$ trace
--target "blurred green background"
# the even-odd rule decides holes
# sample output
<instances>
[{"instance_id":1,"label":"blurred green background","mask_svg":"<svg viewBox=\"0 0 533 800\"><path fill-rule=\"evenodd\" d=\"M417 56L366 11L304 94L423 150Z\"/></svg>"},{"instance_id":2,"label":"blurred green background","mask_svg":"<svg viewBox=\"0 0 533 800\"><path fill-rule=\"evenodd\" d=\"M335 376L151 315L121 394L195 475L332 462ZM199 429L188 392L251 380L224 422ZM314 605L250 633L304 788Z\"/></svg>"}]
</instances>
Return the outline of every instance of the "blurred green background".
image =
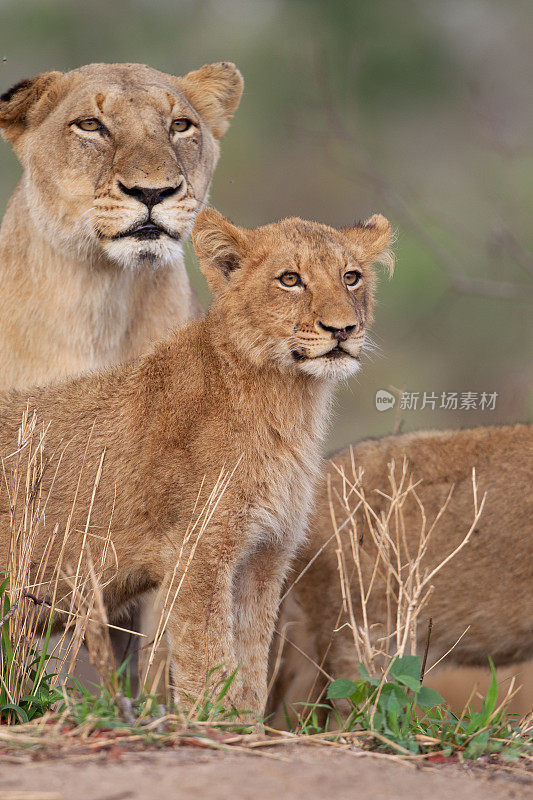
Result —
<instances>
[{"instance_id":1,"label":"blurred green background","mask_svg":"<svg viewBox=\"0 0 533 800\"><path fill-rule=\"evenodd\" d=\"M532 25L530 2L487 0L380 0L195 0L89 0L0 0L0 86L3 90L23 78L48 69L68 69L94 61L136 61L179 75L208 61L235 60L247 81L243 101L225 140L211 195L213 204L237 222L251 226L293 214L342 226L381 210L397 228L397 271L392 281L382 278L374 337L380 349L366 359L363 372L340 390L329 445L338 446L362 437L425 427L450 428L530 419L533 406L531 372L533 266L530 218L533 191L532 104L533 75L529 72ZM457 392L498 393L495 410L448 410L427 408L375 410L375 391L390 388L412 392ZM7 144L0 146L0 207L2 212L21 171ZM207 303L208 293L189 249L188 260L195 285Z\"/></svg>"}]
</instances>

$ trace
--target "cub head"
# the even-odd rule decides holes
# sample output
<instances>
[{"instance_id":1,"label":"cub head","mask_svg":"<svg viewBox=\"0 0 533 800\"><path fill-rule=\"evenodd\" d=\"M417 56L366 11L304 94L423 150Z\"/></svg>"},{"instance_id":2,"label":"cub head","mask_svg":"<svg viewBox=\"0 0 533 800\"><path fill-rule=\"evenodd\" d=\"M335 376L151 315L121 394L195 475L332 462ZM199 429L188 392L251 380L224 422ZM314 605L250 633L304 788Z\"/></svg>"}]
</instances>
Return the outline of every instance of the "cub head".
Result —
<instances>
[{"instance_id":1,"label":"cub head","mask_svg":"<svg viewBox=\"0 0 533 800\"><path fill-rule=\"evenodd\" d=\"M383 216L376 214L364 223L341 229L293 218L252 230L237 227L210 207L199 213L193 229L193 243L202 269L216 297L212 313L224 313L231 342L258 365L273 361L284 368L300 371L319 378L341 378L357 372L367 329L373 318L375 278L373 264L380 262L393 269L393 259L389 247L392 226Z\"/></svg>"},{"instance_id":2,"label":"cub head","mask_svg":"<svg viewBox=\"0 0 533 800\"><path fill-rule=\"evenodd\" d=\"M195 215L205 202L219 152L218 142L239 104L243 86L242 76L232 63L210 64L179 78L139 64L93 64L65 73L49 72L19 83L0 97L0 131L12 143L25 169L21 188L33 223L59 248L74 250L77 255L108 259L123 267L171 265L181 252L181 238L190 232Z\"/></svg>"}]
</instances>

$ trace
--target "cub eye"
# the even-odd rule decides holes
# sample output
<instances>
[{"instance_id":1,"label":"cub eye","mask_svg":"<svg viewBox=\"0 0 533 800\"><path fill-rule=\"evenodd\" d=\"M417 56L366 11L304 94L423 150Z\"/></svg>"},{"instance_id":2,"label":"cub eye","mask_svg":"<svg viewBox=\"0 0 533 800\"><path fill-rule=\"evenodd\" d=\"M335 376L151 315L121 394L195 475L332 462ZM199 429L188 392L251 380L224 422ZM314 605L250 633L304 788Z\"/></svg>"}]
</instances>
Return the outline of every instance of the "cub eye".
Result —
<instances>
[{"instance_id":1,"label":"cub eye","mask_svg":"<svg viewBox=\"0 0 533 800\"><path fill-rule=\"evenodd\" d=\"M302 283L299 273L287 271L280 275L278 279L283 286L289 287L293 287L301 284Z\"/></svg>"},{"instance_id":2,"label":"cub eye","mask_svg":"<svg viewBox=\"0 0 533 800\"><path fill-rule=\"evenodd\" d=\"M356 270L352 270L354 271L349 271L344 274L344 281L345 285L349 287L353 287L357 285L362 277L360 272Z\"/></svg>"},{"instance_id":3,"label":"cub eye","mask_svg":"<svg viewBox=\"0 0 533 800\"><path fill-rule=\"evenodd\" d=\"M170 126L172 132L184 132L188 130L192 125L191 119L183 118L179 118L172 121Z\"/></svg>"},{"instance_id":4,"label":"cub eye","mask_svg":"<svg viewBox=\"0 0 533 800\"><path fill-rule=\"evenodd\" d=\"M98 119L94 118L88 118L90 119L81 120L76 123L77 127L85 131L93 132L100 130L102 126Z\"/></svg>"}]
</instances>

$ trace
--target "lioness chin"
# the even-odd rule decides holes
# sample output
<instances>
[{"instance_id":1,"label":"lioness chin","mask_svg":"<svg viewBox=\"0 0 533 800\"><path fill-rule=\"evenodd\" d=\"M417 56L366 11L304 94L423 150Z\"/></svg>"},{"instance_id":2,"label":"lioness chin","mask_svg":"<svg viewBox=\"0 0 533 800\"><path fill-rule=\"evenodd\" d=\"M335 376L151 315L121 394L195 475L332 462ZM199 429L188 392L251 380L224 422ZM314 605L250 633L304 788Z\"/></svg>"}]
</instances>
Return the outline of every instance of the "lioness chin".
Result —
<instances>
[{"instance_id":1,"label":"lioness chin","mask_svg":"<svg viewBox=\"0 0 533 800\"><path fill-rule=\"evenodd\" d=\"M132 364L25 394L12 392L0 401L0 453L13 452L22 413L28 405L48 427L43 458L60 451L61 464L46 471L39 489L47 499L34 559L38 565L50 532L70 526L66 540L54 532L50 564L62 547L65 563L79 563L84 532L83 513L91 505L90 535L93 564L102 558L102 532L110 524L115 560L104 577L104 600L110 615L142 591L162 585L172 577L181 585L168 619L172 679L176 698L199 697L211 669L222 665L230 672L239 667L231 698L236 707L260 715L265 706L268 652L282 584L291 558L302 539L321 462L320 454L334 381L355 373L374 306L373 262L392 260L387 248L391 226L378 214L362 225L340 230L294 218L253 230L236 227L211 209L197 217L192 239L202 267L216 298L206 318L193 322ZM0 506L0 564L8 564L10 509L7 497ZM80 482L80 473L94 476L104 452L103 471L93 503L91 481ZM206 527L190 527L203 507L212 509ZM212 505L208 498L223 476L230 476ZM60 586L57 597L69 596L69 583Z\"/></svg>"},{"instance_id":2,"label":"lioness chin","mask_svg":"<svg viewBox=\"0 0 533 800\"><path fill-rule=\"evenodd\" d=\"M149 343L200 312L185 269L181 246L206 198L219 154L218 143L240 101L243 83L239 72L232 63L216 63L177 77L137 64L92 64L66 73L46 72L16 85L0 97L0 132L12 143L25 171L10 201L0 231L0 280L3 288L0 309L0 388L23 388L122 362L139 354Z\"/></svg>"},{"instance_id":3,"label":"lioness chin","mask_svg":"<svg viewBox=\"0 0 533 800\"><path fill-rule=\"evenodd\" d=\"M408 493L403 508L402 536L406 539L400 550L407 565L406 550L414 557L419 550L421 529L427 532L436 520L420 570L431 570L456 548L469 531L474 517L472 471L475 467L479 504L486 491L485 504L470 541L431 581L433 587L418 626L418 652L422 654L427 636L427 619L432 618L429 663L449 652L445 663L486 666L490 655L501 666L533 657L533 498L530 492L533 474L533 425L513 425L454 431L422 431L361 442L332 455L326 467L332 490L323 480L318 488L318 505L310 523L309 536L289 576L289 585L296 581L282 607L278 628L286 628L289 641L294 637L300 648L332 678L355 678L359 661L340 587L337 543L331 518L334 514L348 569L355 620L362 625L361 592L353 555L354 530L360 544L363 585L368 589L376 560L376 548L368 527L368 516L357 492L348 492L347 502L354 516L348 519L342 471L353 484L355 469L363 469L361 485L368 504L380 519L387 516L391 491L387 467L392 461L398 482L405 462L417 492ZM273 711L284 701L301 701L321 689L324 681L315 669L302 669L288 643L271 702ZM396 615L386 591L387 574L382 565L378 568L366 606L368 624L375 641L386 635L388 614ZM443 514L438 514L452 492Z\"/></svg>"}]
</instances>

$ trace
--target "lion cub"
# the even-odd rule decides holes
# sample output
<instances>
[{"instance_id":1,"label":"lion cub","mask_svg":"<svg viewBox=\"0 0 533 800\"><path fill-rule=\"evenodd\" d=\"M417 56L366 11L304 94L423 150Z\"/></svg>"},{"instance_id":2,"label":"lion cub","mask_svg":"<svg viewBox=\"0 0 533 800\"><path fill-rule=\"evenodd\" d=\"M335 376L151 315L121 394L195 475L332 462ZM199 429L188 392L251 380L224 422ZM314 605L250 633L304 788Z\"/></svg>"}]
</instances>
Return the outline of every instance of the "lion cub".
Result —
<instances>
[{"instance_id":1,"label":"lion cub","mask_svg":"<svg viewBox=\"0 0 533 800\"><path fill-rule=\"evenodd\" d=\"M299 647L334 677L354 678L359 664L340 587L337 548L332 519L334 513L351 581L355 621L362 622L360 591L352 551L354 524L362 551L361 568L365 586L369 587L377 553L366 514L355 491L347 495L352 518L348 519L340 470L353 482L354 467L364 469L361 484L371 507L379 518L389 511L387 496L391 494L387 465L394 461L396 479L400 478L404 458L417 491L404 500L402 532L407 549L413 556L419 548L424 509L427 530L437 518L421 568L431 570L459 545L474 521L472 467L476 468L479 502L486 491L485 505L469 543L432 580L433 588L418 625L418 651L422 654L427 634L427 618L432 617L430 663L450 650L445 663L486 666L490 654L498 667L533 657L533 498L531 491L533 444L533 426L519 424L452 431L421 431L363 441L332 455L328 468L331 484L331 506L325 480L317 488L318 500L306 545L295 562L291 583L301 574L283 605L278 628L295 621L299 625L289 628L289 640L305 630ZM278 677L273 705L284 696L287 701L304 699L316 683L316 671L303 680L305 670L295 665L291 647ZM387 573L379 567L366 606L372 637L384 636L389 610L386 589ZM451 490L451 496L443 515L438 516Z\"/></svg>"},{"instance_id":2,"label":"lion cub","mask_svg":"<svg viewBox=\"0 0 533 800\"><path fill-rule=\"evenodd\" d=\"M90 531L93 560L109 521L118 564L103 593L108 612L115 613L130 599L174 575L182 584L168 621L172 681L176 697L196 695L203 689L209 670L223 664L229 671L240 665L232 697L236 707L261 714L266 700L267 657L282 584L289 562L303 536L315 481L321 469L320 448L329 412L333 381L355 373L374 306L374 261L392 262L388 249L390 224L378 214L366 223L342 230L293 218L254 230L239 228L210 208L197 216L192 242L216 299L206 318L193 322L155 346L150 353L125 366L26 394L12 392L0 401L0 453L13 452L21 417L27 403L50 428L45 441L49 453L65 448L58 475L45 474L42 491L49 494L42 534L67 522L81 471L93 477L105 450L103 473L93 506ZM83 510L71 522L64 561L77 563L86 511L91 502L92 482L79 489L77 508ZM219 492L206 529L191 527L222 477L227 477L224 491ZM0 510L0 564L6 563L9 540L9 507L5 499Z\"/></svg>"}]
</instances>

